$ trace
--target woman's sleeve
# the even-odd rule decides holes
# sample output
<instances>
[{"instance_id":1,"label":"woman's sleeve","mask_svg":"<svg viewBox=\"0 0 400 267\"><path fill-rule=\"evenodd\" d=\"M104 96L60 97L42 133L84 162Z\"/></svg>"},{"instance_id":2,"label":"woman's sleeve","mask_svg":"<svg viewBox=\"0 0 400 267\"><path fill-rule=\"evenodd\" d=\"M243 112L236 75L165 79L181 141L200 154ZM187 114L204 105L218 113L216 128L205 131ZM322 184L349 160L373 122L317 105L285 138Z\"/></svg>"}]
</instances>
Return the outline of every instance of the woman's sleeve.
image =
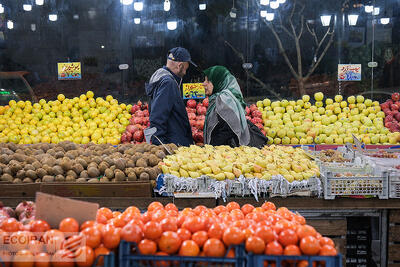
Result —
<instances>
[{"instance_id":1,"label":"woman's sleeve","mask_svg":"<svg viewBox=\"0 0 400 267\"><path fill-rule=\"evenodd\" d=\"M222 145L228 145L234 147L239 146L239 142L238 137L234 133L226 122L218 115L218 123L211 133L211 137L210 144L215 146Z\"/></svg>"}]
</instances>

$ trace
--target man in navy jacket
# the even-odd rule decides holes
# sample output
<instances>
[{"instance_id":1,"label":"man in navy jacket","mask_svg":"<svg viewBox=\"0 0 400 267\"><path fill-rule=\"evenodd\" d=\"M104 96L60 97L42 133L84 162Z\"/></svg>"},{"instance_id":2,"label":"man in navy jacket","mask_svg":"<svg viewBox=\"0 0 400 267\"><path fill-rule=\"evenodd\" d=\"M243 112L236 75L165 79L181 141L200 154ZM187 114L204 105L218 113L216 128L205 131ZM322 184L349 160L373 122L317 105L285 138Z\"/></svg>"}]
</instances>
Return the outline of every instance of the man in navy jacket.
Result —
<instances>
[{"instance_id":1,"label":"man in navy jacket","mask_svg":"<svg viewBox=\"0 0 400 267\"><path fill-rule=\"evenodd\" d=\"M185 75L190 63L197 67L191 60L189 52L185 48L177 47L172 49L168 53L167 62L166 66L157 70L151 77L149 83L146 84L146 93L150 98L150 126L155 132L151 137L152 144L160 144L159 140L163 143L173 143L177 145L186 146L193 144L191 128L182 95L181 88L182 77Z\"/></svg>"}]
</instances>

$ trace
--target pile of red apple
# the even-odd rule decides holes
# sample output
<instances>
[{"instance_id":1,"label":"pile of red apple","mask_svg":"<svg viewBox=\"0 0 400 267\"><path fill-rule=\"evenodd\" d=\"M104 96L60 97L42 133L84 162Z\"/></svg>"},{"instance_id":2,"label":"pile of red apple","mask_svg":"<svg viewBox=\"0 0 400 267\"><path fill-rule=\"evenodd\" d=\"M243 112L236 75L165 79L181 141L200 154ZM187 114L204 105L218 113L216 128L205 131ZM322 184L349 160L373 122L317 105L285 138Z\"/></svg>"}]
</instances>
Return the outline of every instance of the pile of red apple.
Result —
<instances>
[{"instance_id":1,"label":"pile of red apple","mask_svg":"<svg viewBox=\"0 0 400 267\"><path fill-rule=\"evenodd\" d=\"M132 143L136 144L144 142L144 135L143 130L150 126L149 117L148 104L146 103L143 104L140 100L134 105L132 106L131 111L132 116L129 120L130 124L126 128L125 132L121 136L121 143Z\"/></svg>"},{"instance_id":2,"label":"pile of red apple","mask_svg":"<svg viewBox=\"0 0 400 267\"><path fill-rule=\"evenodd\" d=\"M397 92L392 94L391 99L388 100L380 105L382 110L385 114L385 121L384 119L385 127L387 128L392 132L400 132L400 93Z\"/></svg>"},{"instance_id":3,"label":"pile of red apple","mask_svg":"<svg viewBox=\"0 0 400 267\"><path fill-rule=\"evenodd\" d=\"M189 120L192 131L193 138L196 144L203 144L204 142L203 132L206 112L207 112L208 102L208 98L206 98L201 102L197 103L196 100L191 99L187 101L187 105L186 108L188 115Z\"/></svg>"},{"instance_id":4,"label":"pile of red apple","mask_svg":"<svg viewBox=\"0 0 400 267\"><path fill-rule=\"evenodd\" d=\"M249 106L251 107L246 107L245 112L246 110L246 119L250 121L259 128L264 135L266 135L264 128L262 116L262 113L255 104L253 104Z\"/></svg>"}]
</instances>

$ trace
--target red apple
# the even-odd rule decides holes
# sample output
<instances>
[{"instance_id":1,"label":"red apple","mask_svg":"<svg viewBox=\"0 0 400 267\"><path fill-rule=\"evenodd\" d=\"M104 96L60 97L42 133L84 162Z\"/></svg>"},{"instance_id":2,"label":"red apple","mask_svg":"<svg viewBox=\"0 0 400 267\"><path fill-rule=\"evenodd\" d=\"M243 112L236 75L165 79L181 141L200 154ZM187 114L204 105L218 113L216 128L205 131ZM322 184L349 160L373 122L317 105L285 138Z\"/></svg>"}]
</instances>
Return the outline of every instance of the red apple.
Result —
<instances>
[{"instance_id":1,"label":"red apple","mask_svg":"<svg viewBox=\"0 0 400 267\"><path fill-rule=\"evenodd\" d=\"M251 120L251 117L250 116L246 116L244 117L248 120Z\"/></svg>"},{"instance_id":2,"label":"red apple","mask_svg":"<svg viewBox=\"0 0 400 267\"><path fill-rule=\"evenodd\" d=\"M144 112L140 110L136 111L134 115L136 116L134 117L144 117Z\"/></svg>"},{"instance_id":3,"label":"red apple","mask_svg":"<svg viewBox=\"0 0 400 267\"><path fill-rule=\"evenodd\" d=\"M203 136L203 132L196 132L193 136L194 141L197 143L202 143L204 140Z\"/></svg>"},{"instance_id":4,"label":"red apple","mask_svg":"<svg viewBox=\"0 0 400 267\"><path fill-rule=\"evenodd\" d=\"M187 107L192 108L196 108L196 101L192 99L191 99L187 101Z\"/></svg>"}]
</instances>

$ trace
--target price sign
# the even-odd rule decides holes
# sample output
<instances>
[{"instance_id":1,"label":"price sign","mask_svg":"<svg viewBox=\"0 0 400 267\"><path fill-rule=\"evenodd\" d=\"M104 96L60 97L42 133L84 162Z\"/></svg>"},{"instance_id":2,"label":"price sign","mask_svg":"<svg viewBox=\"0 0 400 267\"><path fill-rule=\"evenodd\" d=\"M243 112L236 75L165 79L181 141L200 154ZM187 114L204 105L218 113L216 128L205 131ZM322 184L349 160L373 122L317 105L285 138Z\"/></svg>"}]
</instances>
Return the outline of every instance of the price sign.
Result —
<instances>
[{"instance_id":1,"label":"price sign","mask_svg":"<svg viewBox=\"0 0 400 267\"><path fill-rule=\"evenodd\" d=\"M183 86L183 99L204 99L205 97L205 89L202 83L184 83Z\"/></svg>"},{"instance_id":2,"label":"price sign","mask_svg":"<svg viewBox=\"0 0 400 267\"><path fill-rule=\"evenodd\" d=\"M338 81L361 81L361 64L338 64Z\"/></svg>"},{"instance_id":3,"label":"price sign","mask_svg":"<svg viewBox=\"0 0 400 267\"><path fill-rule=\"evenodd\" d=\"M66 62L62 63L57 63L58 67L58 80L70 80L81 79L81 63L79 62Z\"/></svg>"}]
</instances>

